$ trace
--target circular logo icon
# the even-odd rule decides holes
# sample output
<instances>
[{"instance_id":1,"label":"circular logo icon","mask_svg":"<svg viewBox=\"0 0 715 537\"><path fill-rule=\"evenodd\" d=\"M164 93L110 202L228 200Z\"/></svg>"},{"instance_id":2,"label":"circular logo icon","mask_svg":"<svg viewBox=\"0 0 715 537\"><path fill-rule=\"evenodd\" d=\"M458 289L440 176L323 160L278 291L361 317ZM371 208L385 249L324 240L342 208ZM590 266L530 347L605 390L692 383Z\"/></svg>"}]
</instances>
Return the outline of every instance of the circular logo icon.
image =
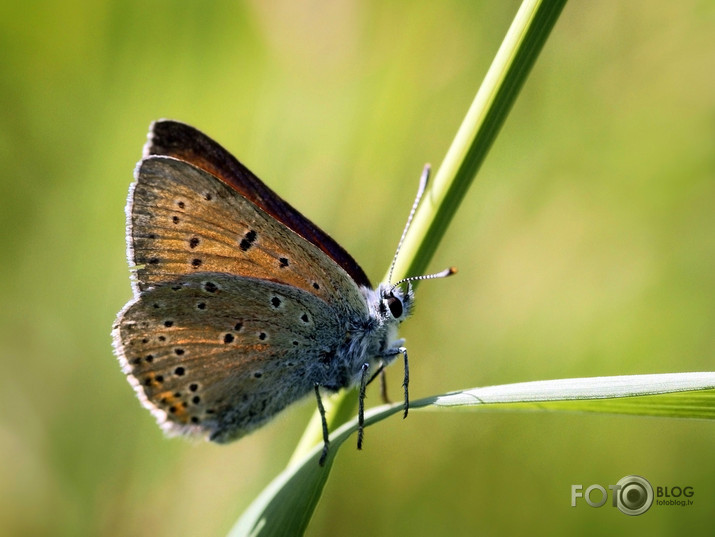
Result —
<instances>
[{"instance_id":1,"label":"circular logo icon","mask_svg":"<svg viewBox=\"0 0 715 537\"><path fill-rule=\"evenodd\" d=\"M617 489L616 496L617 507L625 514L633 516L645 513L651 506L653 502L654 496L653 488L645 478L635 475L630 475L622 478L616 483L621 487Z\"/></svg>"}]
</instances>

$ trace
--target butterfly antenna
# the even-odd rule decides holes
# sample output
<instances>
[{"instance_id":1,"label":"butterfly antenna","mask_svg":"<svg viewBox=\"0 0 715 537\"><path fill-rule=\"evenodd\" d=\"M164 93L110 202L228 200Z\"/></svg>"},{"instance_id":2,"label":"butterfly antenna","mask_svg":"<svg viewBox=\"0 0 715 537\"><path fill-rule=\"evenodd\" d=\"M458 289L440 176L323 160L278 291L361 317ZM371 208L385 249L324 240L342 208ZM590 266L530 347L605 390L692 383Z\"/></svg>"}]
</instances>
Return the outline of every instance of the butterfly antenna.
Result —
<instances>
[{"instance_id":1,"label":"butterfly antenna","mask_svg":"<svg viewBox=\"0 0 715 537\"><path fill-rule=\"evenodd\" d=\"M408 277L401 280L395 283L391 288L392 291L397 287L403 283L407 282L432 279L443 278L450 276L457 273L457 269L454 267L450 267L440 272L431 274L418 276Z\"/></svg>"},{"instance_id":2,"label":"butterfly antenna","mask_svg":"<svg viewBox=\"0 0 715 537\"><path fill-rule=\"evenodd\" d=\"M406 235L411 223L417 208L426 189L431 169L430 164L425 164L420 179L417 194L407 220L393 258L388 275L388 282L392 281L392 276L395 265Z\"/></svg>"}]
</instances>

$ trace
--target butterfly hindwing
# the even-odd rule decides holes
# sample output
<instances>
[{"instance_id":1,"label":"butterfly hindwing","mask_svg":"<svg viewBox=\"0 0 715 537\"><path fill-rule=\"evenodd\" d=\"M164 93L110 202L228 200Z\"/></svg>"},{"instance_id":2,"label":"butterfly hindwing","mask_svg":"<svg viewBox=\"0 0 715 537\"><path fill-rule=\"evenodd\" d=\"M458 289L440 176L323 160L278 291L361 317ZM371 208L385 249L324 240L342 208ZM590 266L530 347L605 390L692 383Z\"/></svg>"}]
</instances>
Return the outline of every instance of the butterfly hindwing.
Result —
<instances>
[{"instance_id":1,"label":"butterfly hindwing","mask_svg":"<svg viewBox=\"0 0 715 537\"><path fill-rule=\"evenodd\" d=\"M330 362L339 343L341 320L330 307L310 293L288 286L266 281L215 273L203 273L182 277L179 281L164 283L144 292L121 313L114 330L122 365L144 405L151 409L166 432L205 435L218 442L236 439L267 421L286 406L310 392L315 383L324 384L326 378L335 376Z\"/></svg>"}]
</instances>

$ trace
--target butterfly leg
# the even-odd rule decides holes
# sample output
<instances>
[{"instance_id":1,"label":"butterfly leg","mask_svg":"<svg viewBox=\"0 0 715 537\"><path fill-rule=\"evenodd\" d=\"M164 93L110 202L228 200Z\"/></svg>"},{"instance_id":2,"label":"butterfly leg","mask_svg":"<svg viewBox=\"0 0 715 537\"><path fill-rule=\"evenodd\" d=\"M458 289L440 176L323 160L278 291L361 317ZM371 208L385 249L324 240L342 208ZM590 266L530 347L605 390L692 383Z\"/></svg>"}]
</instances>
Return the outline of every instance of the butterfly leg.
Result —
<instances>
[{"instance_id":1,"label":"butterfly leg","mask_svg":"<svg viewBox=\"0 0 715 537\"><path fill-rule=\"evenodd\" d=\"M384 369L384 363L379 370L380 376L380 390L382 401L386 404L390 404L391 402L388 396L387 392L386 375Z\"/></svg>"},{"instance_id":2,"label":"butterfly leg","mask_svg":"<svg viewBox=\"0 0 715 537\"><path fill-rule=\"evenodd\" d=\"M380 379L380 391L383 402L387 404L391 403L387 394L387 390L385 370L385 363L383 362L367 382L367 385L371 384L379 375Z\"/></svg>"},{"instance_id":3,"label":"butterfly leg","mask_svg":"<svg viewBox=\"0 0 715 537\"><path fill-rule=\"evenodd\" d=\"M384 371L385 365L386 364L382 363L380 365L373 375L367 380L366 385L368 385L372 383L378 376L379 375L384 376ZM363 364L363 368L367 366L367 364ZM361 370L362 372L362 367Z\"/></svg>"},{"instance_id":4,"label":"butterfly leg","mask_svg":"<svg viewBox=\"0 0 715 537\"><path fill-rule=\"evenodd\" d=\"M362 444L364 433L364 402L367 383L372 379L368 379L369 363L364 363L361 368L361 375L358 404L358 431L357 448L362 450Z\"/></svg>"},{"instance_id":5,"label":"butterfly leg","mask_svg":"<svg viewBox=\"0 0 715 537\"><path fill-rule=\"evenodd\" d=\"M329 446L329 438L328 427L325 415L325 411L319 389L319 384L315 382L314 387L319 413L321 418L323 439L324 444L319 463L320 467L324 466L328 454Z\"/></svg>"},{"instance_id":6,"label":"butterfly leg","mask_svg":"<svg viewBox=\"0 0 715 537\"><path fill-rule=\"evenodd\" d=\"M382 357L386 358L388 363L392 362L399 354L403 354L404 364L404 375L403 380L404 400L403 409L404 407L403 419L407 417L409 406L409 393L408 389L409 383L409 365L407 351L406 347L400 346L388 350ZM399 340L399 343L403 343L405 340Z\"/></svg>"},{"instance_id":7,"label":"butterfly leg","mask_svg":"<svg viewBox=\"0 0 715 537\"><path fill-rule=\"evenodd\" d=\"M408 390L409 380L409 367L407 351L406 347L400 347L399 350L402 354L404 358L404 377L402 385L404 389L404 410L403 419L407 417L408 412L409 408L409 394Z\"/></svg>"},{"instance_id":8,"label":"butterfly leg","mask_svg":"<svg viewBox=\"0 0 715 537\"><path fill-rule=\"evenodd\" d=\"M384 369L385 363L381 364L377 371L373 375L368 378L369 364L366 363L361 366L361 375L358 404L358 436L357 445L358 449L362 449L362 445L364 434L364 401L366 393L366 386L376 378L378 374L381 374L381 379L383 399L386 399L386 390L384 382ZM409 405L409 394L408 390L409 380L409 365L406 347L399 347L390 355L395 356L398 354L402 354L404 358L404 377L403 381L404 395L404 410L403 419L407 416Z\"/></svg>"}]
</instances>

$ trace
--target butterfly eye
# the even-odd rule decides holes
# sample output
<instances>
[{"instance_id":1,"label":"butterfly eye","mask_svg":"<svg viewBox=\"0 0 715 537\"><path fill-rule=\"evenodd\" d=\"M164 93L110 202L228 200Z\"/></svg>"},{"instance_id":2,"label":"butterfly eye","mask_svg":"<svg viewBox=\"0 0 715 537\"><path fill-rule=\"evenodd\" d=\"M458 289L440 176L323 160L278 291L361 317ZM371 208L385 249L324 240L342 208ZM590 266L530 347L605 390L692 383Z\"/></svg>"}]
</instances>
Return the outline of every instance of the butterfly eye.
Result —
<instances>
[{"instance_id":1,"label":"butterfly eye","mask_svg":"<svg viewBox=\"0 0 715 537\"><path fill-rule=\"evenodd\" d=\"M402 315L403 309L402 301L393 295L387 297L386 301L389 309L391 313L395 319L399 319Z\"/></svg>"}]
</instances>

